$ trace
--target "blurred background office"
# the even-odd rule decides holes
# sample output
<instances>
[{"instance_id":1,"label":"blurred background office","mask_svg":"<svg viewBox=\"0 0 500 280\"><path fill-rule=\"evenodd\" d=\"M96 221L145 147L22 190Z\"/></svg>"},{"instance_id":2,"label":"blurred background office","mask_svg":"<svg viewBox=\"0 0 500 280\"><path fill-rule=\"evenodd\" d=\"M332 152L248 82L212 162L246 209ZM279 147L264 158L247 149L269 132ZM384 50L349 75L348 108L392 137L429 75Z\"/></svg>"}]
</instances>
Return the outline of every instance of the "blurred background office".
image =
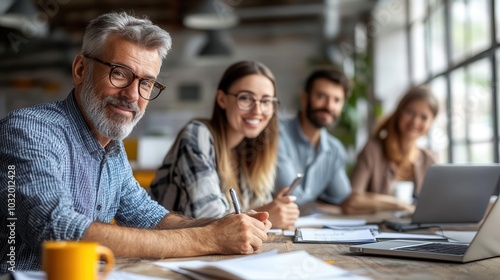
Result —
<instances>
[{"instance_id":1,"label":"blurred background office","mask_svg":"<svg viewBox=\"0 0 500 280\"><path fill-rule=\"evenodd\" d=\"M428 137L421 142L438 152L441 162L464 163L499 163L499 126L498 109L500 102L496 85L499 78L500 0L218 0L0 0L0 119L12 110L43 102L63 99L72 88L71 63L79 48L85 26L98 15L110 11L133 11L137 16L145 15L172 34L174 48L163 64L159 79L168 89L149 105L146 114L129 138L129 155L137 171L156 169L177 132L191 117L210 117L216 82L226 67L235 61L245 59L259 60L269 66L276 75L278 96L281 102L280 114L295 114L299 107L299 96L305 77L312 69L327 65L339 66L354 82L354 92L345 109L340 123L331 131L345 143L351 161L364 144L378 117L392 111L402 93L412 85L428 84L439 99L441 111Z\"/></svg>"}]
</instances>

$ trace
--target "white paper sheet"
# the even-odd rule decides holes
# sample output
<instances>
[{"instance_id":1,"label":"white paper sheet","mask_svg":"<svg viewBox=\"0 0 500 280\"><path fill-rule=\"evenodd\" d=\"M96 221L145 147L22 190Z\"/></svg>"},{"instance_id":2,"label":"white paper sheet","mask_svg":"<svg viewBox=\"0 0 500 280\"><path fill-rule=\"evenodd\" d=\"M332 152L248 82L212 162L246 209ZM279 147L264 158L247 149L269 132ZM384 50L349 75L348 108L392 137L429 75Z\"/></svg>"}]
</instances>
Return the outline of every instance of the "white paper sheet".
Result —
<instances>
[{"instance_id":1,"label":"white paper sheet","mask_svg":"<svg viewBox=\"0 0 500 280\"><path fill-rule=\"evenodd\" d=\"M138 274L121 271L111 271L106 278L106 280L162 280L168 278L161 278L149 276L146 276ZM45 272L41 271L28 271L26 272L14 272L13 275L16 280L47 280Z\"/></svg>"},{"instance_id":2,"label":"white paper sheet","mask_svg":"<svg viewBox=\"0 0 500 280\"><path fill-rule=\"evenodd\" d=\"M365 229L374 230L378 230L379 228L379 226L375 224L371 224L367 225L363 225L347 226L326 225L325 227L330 229L339 230L358 230Z\"/></svg>"},{"instance_id":3,"label":"white paper sheet","mask_svg":"<svg viewBox=\"0 0 500 280\"><path fill-rule=\"evenodd\" d=\"M181 267L193 271L198 271L206 273L210 273L214 276L230 275L230 278L244 279L333 279L351 274L347 271L328 264L310 255L304 251L297 251L293 252L280 254L257 258L244 257L237 259L232 259L223 261L213 262L206 266L184 265Z\"/></svg>"},{"instance_id":4,"label":"white paper sheet","mask_svg":"<svg viewBox=\"0 0 500 280\"><path fill-rule=\"evenodd\" d=\"M297 235L295 239L296 242L331 243L347 243L376 242L371 230L367 229L353 230L340 230L326 229L306 228L302 228L297 230Z\"/></svg>"},{"instance_id":5,"label":"white paper sheet","mask_svg":"<svg viewBox=\"0 0 500 280\"><path fill-rule=\"evenodd\" d=\"M331 216L323 214L317 214L314 214L298 218L295 224L295 227L321 226L333 225L336 226L357 226L366 224L366 219L351 219L335 218L331 218Z\"/></svg>"},{"instance_id":6,"label":"white paper sheet","mask_svg":"<svg viewBox=\"0 0 500 280\"><path fill-rule=\"evenodd\" d=\"M267 233L270 234L281 235L283 234L283 230L281 229L269 229Z\"/></svg>"}]
</instances>

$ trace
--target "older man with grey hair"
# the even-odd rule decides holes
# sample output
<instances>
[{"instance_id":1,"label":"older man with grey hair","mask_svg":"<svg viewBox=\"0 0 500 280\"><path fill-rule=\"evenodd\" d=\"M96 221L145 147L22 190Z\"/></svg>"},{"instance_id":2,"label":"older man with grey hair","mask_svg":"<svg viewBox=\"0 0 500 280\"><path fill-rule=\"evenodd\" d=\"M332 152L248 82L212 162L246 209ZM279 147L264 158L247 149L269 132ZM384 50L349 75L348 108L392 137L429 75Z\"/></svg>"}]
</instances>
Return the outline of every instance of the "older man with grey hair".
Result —
<instances>
[{"instance_id":1,"label":"older man with grey hair","mask_svg":"<svg viewBox=\"0 0 500 280\"><path fill-rule=\"evenodd\" d=\"M14 270L40 270L41 243L46 240L88 240L98 242L110 248L116 256L157 258L194 256L208 254L248 254L260 249L270 225L267 212L251 212L244 214L230 214L220 219L192 219L172 213L150 199L134 178L125 153L122 141L143 115L149 101L154 99L166 88L156 80L163 60L171 47L171 39L168 33L146 19L140 19L125 13L109 13L92 20L85 31L82 50L73 61L72 74L75 87L65 100L13 111L0 122L0 180L9 184L0 183L0 201L6 201L15 195L15 209L0 207L0 244L9 244L0 248L0 274ZM8 224L15 220L15 237ZM114 218L117 225L109 225Z\"/></svg>"}]
</instances>

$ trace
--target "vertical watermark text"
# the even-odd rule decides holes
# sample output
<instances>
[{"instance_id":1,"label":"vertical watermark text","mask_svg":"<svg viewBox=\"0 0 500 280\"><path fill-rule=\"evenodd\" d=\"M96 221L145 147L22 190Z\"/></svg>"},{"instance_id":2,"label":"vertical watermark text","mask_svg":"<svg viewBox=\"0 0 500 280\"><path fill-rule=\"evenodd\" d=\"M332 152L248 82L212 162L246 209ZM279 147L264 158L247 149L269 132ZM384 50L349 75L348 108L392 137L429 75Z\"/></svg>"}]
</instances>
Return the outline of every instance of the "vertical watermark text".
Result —
<instances>
[{"instance_id":1,"label":"vertical watermark text","mask_svg":"<svg viewBox=\"0 0 500 280\"><path fill-rule=\"evenodd\" d=\"M16 206L16 196L15 198L16 190L16 174L15 165L9 165L7 171L7 211L8 215L7 217L8 239L7 263L9 264L8 270L15 273L16 261L16 238L15 240L16 232L16 220L17 220L15 212Z\"/></svg>"}]
</instances>

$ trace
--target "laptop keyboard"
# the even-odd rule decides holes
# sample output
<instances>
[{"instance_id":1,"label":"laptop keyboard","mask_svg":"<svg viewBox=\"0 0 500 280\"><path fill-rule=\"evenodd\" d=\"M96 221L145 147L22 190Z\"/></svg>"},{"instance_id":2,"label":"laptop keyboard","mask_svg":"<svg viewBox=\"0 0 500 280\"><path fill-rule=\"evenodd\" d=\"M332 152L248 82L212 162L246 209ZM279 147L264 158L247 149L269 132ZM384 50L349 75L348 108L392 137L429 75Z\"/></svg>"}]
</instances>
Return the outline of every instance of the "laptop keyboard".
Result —
<instances>
[{"instance_id":1,"label":"laptop keyboard","mask_svg":"<svg viewBox=\"0 0 500 280\"><path fill-rule=\"evenodd\" d=\"M469 245L462 244L458 244L436 243L428 243L426 244L419 245L404 247L397 248L394 250L403 251L426 252L435 253L455 255L464 255Z\"/></svg>"}]
</instances>

